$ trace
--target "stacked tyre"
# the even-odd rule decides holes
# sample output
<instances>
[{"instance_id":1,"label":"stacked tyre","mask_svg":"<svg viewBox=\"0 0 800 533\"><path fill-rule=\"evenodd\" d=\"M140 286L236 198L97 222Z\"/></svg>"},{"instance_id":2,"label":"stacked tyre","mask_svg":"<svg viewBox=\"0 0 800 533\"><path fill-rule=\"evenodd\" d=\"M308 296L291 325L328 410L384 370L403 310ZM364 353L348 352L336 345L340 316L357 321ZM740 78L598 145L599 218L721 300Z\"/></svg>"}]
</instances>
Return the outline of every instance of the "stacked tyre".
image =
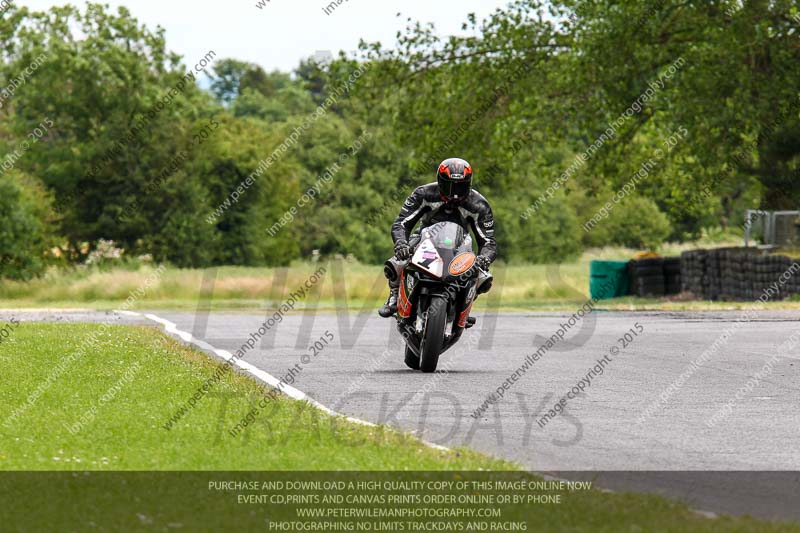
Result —
<instances>
[{"instance_id":1,"label":"stacked tyre","mask_svg":"<svg viewBox=\"0 0 800 533\"><path fill-rule=\"evenodd\" d=\"M775 279L779 281L780 299L784 299L790 297L792 293L792 277L789 271L792 262L790 258L785 256L775 255L777 256L773 256L773 262L772 266Z\"/></svg>"},{"instance_id":2,"label":"stacked tyre","mask_svg":"<svg viewBox=\"0 0 800 533\"><path fill-rule=\"evenodd\" d=\"M754 292L754 276L757 258L757 250L745 248L728 248L721 249L720 270L720 299L730 301L739 301L751 299Z\"/></svg>"},{"instance_id":3,"label":"stacked tyre","mask_svg":"<svg viewBox=\"0 0 800 533\"><path fill-rule=\"evenodd\" d=\"M664 262L664 258L650 258L632 261L629 264L629 271L631 287L631 294L641 297L659 297L665 295L665 283Z\"/></svg>"},{"instance_id":4,"label":"stacked tyre","mask_svg":"<svg viewBox=\"0 0 800 533\"><path fill-rule=\"evenodd\" d=\"M742 281L740 283L740 291L739 300L750 301L754 300L760 292L755 290L755 262L760 255L756 250L746 249L740 249L738 253L740 269L740 277Z\"/></svg>"},{"instance_id":5,"label":"stacked tyre","mask_svg":"<svg viewBox=\"0 0 800 533\"><path fill-rule=\"evenodd\" d=\"M763 264L758 251L750 248L737 248L730 251L730 256L728 268L732 276L724 281L729 284L733 290L733 300L745 301L753 299L754 295L762 291L756 289L756 270L759 264Z\"/></svg>"},{"instance_id":6,"label":"stacked tyre","mask_svg":"<svg viewBox=\"0 0 800 533\"><path fill-rule=\"evenodd\" d=\"M760 296L775 280L776 276L773 272L773 265L779 256L771 256L765 255L753 258L753 291Z\"/></svg>"},{"instance_id":7,"label":"stacked tyre","mask_svg":"<svg viewBox=\"0 0 800 533\"><path fill-rule=\"evenodd\" d=\"M706 282L705 292L706 298L710 300L718 300L721 298L725 285L722 280L725 278L726 259L728 255L729 249L725 248L708 250L706 266L705 284Z\"/></svg>"},{"instance_id":8,"label":"stacked tyre","mask_svg":"<svg viewBox=\"0 0 800 533\"><path fill-rule=\"evenodd\" d=\"M771 290L771 299L775 300L788 298L797 293L798 283L800 279L797 274L793 272L792 266L795 261L787 256L777 255L763 256L761 263L756 270L757 282L757 289L755 298L760 298L764 291ZM774 292L777 288L777 294Z\"/></svg>"},{"instance_id":9,"label":"stacked tyre","mask_svg":"<svg viewBox=\"0 0 800 533\"><path fill-rule=\"evenodd\" d=\"M741 261L737 258L739 257L735 249L725 249L722 253L722 258L720 268L721 278L723 281L721 285L719 299L726 301L738 300L740 297L740 287L741 283L738 278L741 276Z\"/></svg>"},{"instance_id":10,"label":"stacked tyre","mask_svg":"<svg viewBox=\"0 0 800 533\"><path fill-rule=\"evenodd\" d=\"M797 261L782 255L764 255L762 251L756 248L735 247L710 250L696 250L683 253L681 257L682 290L689 291L698 297L712 300L741 301L753 301L759 299L769 288L770 299L782 299L800 293L800 260L797 268L792 266ZM799 272L793 273L794 268Z\"/></svg>"},{"instance_id":11,"label":"stacked tyre","mask_svg":"<svg viewBox=\"0 0 800 533\"><path fill-rule=\"evenodd\" d=\"M680 262L682 290L690 292L699 298L705 298L705 267L707 256L707 250L693 250L681 253Z\"/></svg>"},{"instance_id":12,"label":"stacked tyre","mask_svg":"<svg viewBox=\"0 0 800 533\"><path fill-rule=\"evenodd\" d=\"M668 257L664 258L663 267L665 290L665 295L672 295L682 293L681 257Z\"/></svg>"},{"instance_id":13,"label":"stacked tyre","mask_svg":"<svg viewBox=\"0 0 800 533\"><path fill-rule=\"evenodd\" d=\"M781 255L764 255L762 251L755 248L735 247L706 250L694 250L685 252L678 258L652 258L630 261L628 265L630 284L629 294L641 297L656 297L688 291L698 298L713 300L740 301L755 301L767 292L772 300L783 299L800 293L800 260Z\"/></svg>"},{"instance_id":14,"label":"stacked tyre","mask_svg":"<svg viewBox=\"0 0 800 533\"><path fill-rule=\"evenodd\" d=\"M785 273L788 278L781 290L785 293L785 297L790 297L794 295L800 294L800 271L794 271L798 268L794 264L800 265L800 261L784 256L782 256L781 274Z\"/></svg>"}]
</instances>

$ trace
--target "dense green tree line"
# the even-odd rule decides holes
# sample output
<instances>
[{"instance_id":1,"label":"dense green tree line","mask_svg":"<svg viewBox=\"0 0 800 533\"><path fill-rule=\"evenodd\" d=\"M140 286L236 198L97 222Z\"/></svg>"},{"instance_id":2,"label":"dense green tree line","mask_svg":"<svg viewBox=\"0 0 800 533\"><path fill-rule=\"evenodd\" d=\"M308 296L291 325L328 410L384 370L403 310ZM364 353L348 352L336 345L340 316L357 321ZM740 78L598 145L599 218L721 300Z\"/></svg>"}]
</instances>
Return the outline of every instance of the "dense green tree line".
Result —
<instances>
[{"instance_id":1,"label":"dense green tree line","mask_svg":"<svg viewBox=\"0 0 800 533\"><path fill-rule=\"evenodd\" d=\"M284 264L313 254L351 254L363 261L379 263L391 249L388 227L404 198L415 186L431 181L438 161L450 156L466 157L476 169L476 186L494 205L501 258L510 261L559 261L576 255L583 247L610 244L652 247L665 240L693 239L706 228L737 227L745 207L797 208L800 198L800 74L800 12L791 0L760 0L700 2L669 0L607 2L516 0L485 21L465 20L465 37L440 38L433 28L410 22L396 49L365 43L359 57L341 57L326 67L304 61L294 73L268 72L255 65L210 53L205 58L181 58L170 52L161 29L145 28L126 11L91 3L84 12L68 6L42 13L12 6L0 20L0 273L21 279L41 272L49 262L83 261L101 239L113 240L131 256L146 255L181 266ZM658 160L643 179L630 180L654 156ZM209 91L198 85L203 69L212 76ZM268 233L281 220L290 222Z\"/></svg>"}]
</instances>

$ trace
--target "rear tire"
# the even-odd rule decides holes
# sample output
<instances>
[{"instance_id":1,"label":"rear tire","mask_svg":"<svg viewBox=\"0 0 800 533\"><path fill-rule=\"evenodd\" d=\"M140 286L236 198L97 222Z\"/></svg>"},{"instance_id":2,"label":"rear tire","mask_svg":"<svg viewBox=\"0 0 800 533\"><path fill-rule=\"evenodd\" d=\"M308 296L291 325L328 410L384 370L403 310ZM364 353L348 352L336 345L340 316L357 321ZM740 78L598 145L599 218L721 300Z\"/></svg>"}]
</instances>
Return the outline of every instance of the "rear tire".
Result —
<instances>
[{"instance_id":1,"label":"rear tire","mask_svg":"<svg viewBox=\"0 0 800 533\"><path fill-rule=\"evenodd\" d=\"M420 368L423 372L430 373L435 371L438 363L439 356L441 352L444 340L444 330L446 325L447 309L446 301L436 298L432 298L427 313L420 350Z\"/></svg>"},{"instance_id":2,"label":"rear tire","mask_svg":"<svg viewBox=\"0 0 800 533\"><path fill-rule=\"evenodd\" d=\"M405 348L405 358L404 360L406 365L410 368L414 370L420 370L420 359L407 344Z\"/></svg>"}]
</instances>

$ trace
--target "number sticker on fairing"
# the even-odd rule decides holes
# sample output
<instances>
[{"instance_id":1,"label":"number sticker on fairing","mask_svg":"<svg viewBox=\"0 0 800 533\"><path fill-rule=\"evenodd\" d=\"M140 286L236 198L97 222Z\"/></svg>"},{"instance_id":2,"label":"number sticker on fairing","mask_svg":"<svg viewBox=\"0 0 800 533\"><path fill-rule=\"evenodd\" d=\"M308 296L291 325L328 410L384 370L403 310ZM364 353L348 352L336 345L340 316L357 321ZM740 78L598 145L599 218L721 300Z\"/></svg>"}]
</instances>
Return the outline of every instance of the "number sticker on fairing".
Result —
<instances>
[{"instance_id":1,"label":"number sticker on fairing","mask_svg":"<svg viewBox=\"0 0 800 533\"><path fill-rule=\"evenodd\" d=\"M430 239L425 239L417 248L412 259L412 263L423 270L436 277L441 277L443 270L443 261L436 250Z\"/></svg>"}]
</instances>

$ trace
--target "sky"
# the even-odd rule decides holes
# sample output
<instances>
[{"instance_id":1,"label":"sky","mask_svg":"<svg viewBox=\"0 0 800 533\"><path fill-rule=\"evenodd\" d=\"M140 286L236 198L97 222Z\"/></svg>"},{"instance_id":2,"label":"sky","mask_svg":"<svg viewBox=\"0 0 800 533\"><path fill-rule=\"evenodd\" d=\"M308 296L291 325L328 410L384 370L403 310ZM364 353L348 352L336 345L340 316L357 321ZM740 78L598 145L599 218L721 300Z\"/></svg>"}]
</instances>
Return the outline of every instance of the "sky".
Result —
<instances>
[{"instance_id":1,"label":"sky","mask_svg":"<svg viewBox=\"0 0 800 533\"><path fill-rule=\"evenodd\" d=\"M396 42L396 32L406 27L408 17L423 22L433 22L441 35L461 34L461 26L469 12L475 13L480 19L507 4L508 0L238 0L219 1L199 0L105 0L112 8L123 4L143 23L152 28L159 25L166 29L167 48L184 56L185 63L193 64L213 49L219 58L230 57L259 64L267 71L275 70L292 71L303 58L313 57L319 51L330 50L335 56L339 50L356 51L360 38L390 46ZM84 1L13 0L16 4L39 10L68 3L83 7ZM330 3L343 1L327 14L324 10Z\"/></svg>"}]
</instances>

